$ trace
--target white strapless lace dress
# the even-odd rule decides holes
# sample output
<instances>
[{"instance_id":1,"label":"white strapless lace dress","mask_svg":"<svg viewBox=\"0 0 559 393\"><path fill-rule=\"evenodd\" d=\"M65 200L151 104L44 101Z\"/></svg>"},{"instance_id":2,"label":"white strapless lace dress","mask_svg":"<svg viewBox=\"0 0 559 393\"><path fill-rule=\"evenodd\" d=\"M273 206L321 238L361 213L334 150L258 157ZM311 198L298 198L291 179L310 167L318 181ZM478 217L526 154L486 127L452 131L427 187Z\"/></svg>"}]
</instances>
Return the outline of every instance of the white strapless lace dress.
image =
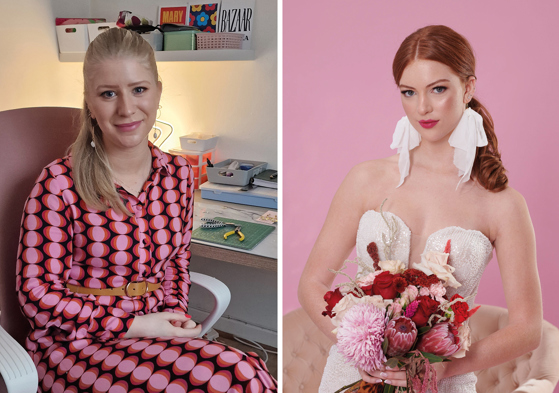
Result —
<instances>
[{"instance_id":1,"label":"white strapless lace dress","mask_svg":"<svg viewBox=\"0 0 559 393\"><path fill-rule=\"evenodd\" d=\"M451 239L451 248L449 263L455 268L454 277L463 285L457 289L446 287L449 298L456 293L466 297L476 293L482 274L492 257L493 247L489 239L482 232L475 230L469 230L454 226L441 229L430 235L426 241L425 251L444 251L447 241ZM386 260L382 240L382 234L388 235L388 228L380 213L372 210L365 213L360 220L357 236L356 247L357 257L368 264L373 262L367 251L367 246L372 242L377 243L380 260ZM344 386L359 380L360 376L356 369L346 363L334 344L330 351L318 393L332 393ZM384 212L385 217L391 221L393 216L398 226L398 230L392 244L392 259L403 261L408 267L410 254L411 231L400 218L389 212ZM439 393L476 393L475 385L477 380L473 372L444 379L439 382L438 387ZM467 301L471 308L474 303L473 298Z\"/></svg>"}]
</instances>

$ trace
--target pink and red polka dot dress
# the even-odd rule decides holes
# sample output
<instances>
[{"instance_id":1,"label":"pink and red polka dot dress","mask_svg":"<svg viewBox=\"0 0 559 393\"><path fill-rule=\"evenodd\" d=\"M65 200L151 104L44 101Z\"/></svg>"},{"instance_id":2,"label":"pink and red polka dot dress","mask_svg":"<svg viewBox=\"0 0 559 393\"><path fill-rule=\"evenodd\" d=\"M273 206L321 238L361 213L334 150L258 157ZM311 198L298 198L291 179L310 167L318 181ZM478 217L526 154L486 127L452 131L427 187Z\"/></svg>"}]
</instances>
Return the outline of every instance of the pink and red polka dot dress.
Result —
<instances>
[{"instance_id":1,"label":"pink and red polka dot dress","mask_svg":"<svg viewBox=\"0 0 559 393\"><path fill-rule=\"evenodd\" d=\"M193 170L184 158L167 154L152 146L153 171L138 198L120 187L116 187L133 215L129 217L112 209L103 212L86 206L73 186L70 157L59 159L48 165L41 173L25 205L22 223L17 265L17 287L21 306L32 327L26 346L37 367L39 375L39 392L105 392L114 393L167 392L171 393L194 392L276 392L276 382L269 374L263 361L254 353L246 353L219 343L197 338L123 338L135 316L155 312L175 312L185 314L188 308L190 244L193 216ZM74 293L65 287L67 283L90 288L105 288L118 287L137 279L162 284L160 288L139 297L115 296L98 296Z\"/></svg>"}]
</instances>

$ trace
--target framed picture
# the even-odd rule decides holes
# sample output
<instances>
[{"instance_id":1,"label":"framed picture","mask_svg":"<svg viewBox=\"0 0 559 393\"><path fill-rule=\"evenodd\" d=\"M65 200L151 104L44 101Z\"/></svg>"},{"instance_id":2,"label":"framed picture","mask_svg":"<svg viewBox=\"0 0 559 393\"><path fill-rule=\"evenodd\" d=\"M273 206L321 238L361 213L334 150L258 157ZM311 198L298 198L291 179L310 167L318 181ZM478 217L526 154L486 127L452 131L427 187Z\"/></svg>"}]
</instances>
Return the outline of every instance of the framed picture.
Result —
<instances>
[{"instance_id":1,"label":"framed picture","mask_svg":"<svg viewBox=\"0 0 559 393\"><path fill-rule=\"evenodd\" d=\"M216 32L218 13L220 2L214 0L210 3L206 0L192 0L195 2L189 4L189 20L188 24L195 27L204 32Z\"/></svg>"},{"instance_id":2,"label":"framed picture","mask_svg":"<svg viewBox=\"0 0 559 393\"><path fill-rule=\"evenodd\" d=\"M158 16L158 24L161 25L166 23L170 23L180 25L188 25L188 4L183 6L160 6Z\"/></svg>"}]
</instances>

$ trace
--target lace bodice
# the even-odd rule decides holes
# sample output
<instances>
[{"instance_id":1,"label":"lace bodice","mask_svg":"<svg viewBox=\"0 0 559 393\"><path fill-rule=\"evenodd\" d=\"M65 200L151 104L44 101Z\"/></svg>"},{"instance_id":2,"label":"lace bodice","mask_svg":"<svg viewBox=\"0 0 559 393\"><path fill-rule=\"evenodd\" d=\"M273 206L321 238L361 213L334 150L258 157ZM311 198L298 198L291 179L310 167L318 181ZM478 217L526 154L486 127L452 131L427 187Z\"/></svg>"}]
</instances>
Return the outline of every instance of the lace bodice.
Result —
<instances>
[{"instance_id":1,"label":"lace bodice","mask_svg":"<svg viewBox=\"0 0 559 393\"><path fill-rule=\"evenodd\" d=\"M451 226L439 230L431 234L427 239L424 251L434 251L443 252L447 241L451 239L451 249L448 263L456 269L453 275L462 286L456 289L447 286L447 293L449 297L457 293L465 297L475 294L485 268L491 259L493 251L493 247L489 239L482 233L476 230L470 230L455 226ZM357 257L365 263L374 263L367 251L367 247L372 241L377 244L380 260L392 259L401 261L409 266L410 262L411 231L401 218L389 212L384 212L384 217L390 222L396 222L396 231L391 243L391 255L387 256L383 241L383 233L386 240L390 235L389 227L378 211L370 210L361 217L357 233L356 246ZM341 387L361 379L356 369L345 363L334 344L331 349L320 388L318 393L332 393ZM438 385L439 393L475 393L476 376L470 373L441 380ZM475 301L473 297L467 301L471 307ZM410 263L418 263L421 261L413 259ZM411 258L419 258L418 255Z\"/></svg>"}]
</instances>

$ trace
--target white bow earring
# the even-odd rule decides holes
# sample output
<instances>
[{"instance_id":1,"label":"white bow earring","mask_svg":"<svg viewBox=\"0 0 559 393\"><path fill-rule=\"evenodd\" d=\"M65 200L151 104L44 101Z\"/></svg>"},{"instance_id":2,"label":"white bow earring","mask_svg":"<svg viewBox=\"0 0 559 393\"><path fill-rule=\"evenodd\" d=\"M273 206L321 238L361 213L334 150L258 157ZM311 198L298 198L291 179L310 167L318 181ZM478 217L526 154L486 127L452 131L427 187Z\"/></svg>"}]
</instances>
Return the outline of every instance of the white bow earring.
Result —
<instances>
[{"instance_id":1,"label":"white bow earring","mask_svg":"<svg viewBox=\"0 0 559 393\"><path fill-rule=\"evenodd\" d=\"M468 107L465 111L459 123L453 132L449 139L449 144L455 148L453 164L458 168L461 178L457 186L468 181L470 177L472 169L475 160L477 149L475 148L485 146L489 143L483 126L483 119L481 115Z\"/></svg>"},{"instance_id":2,"label":"white bow earring","mask_svg":"<svg viewBox=\"0 0 559 393\"><path fill-rule=\"evenodd\" d=\"M389 148L396 149L400 155L399 158L399 163L400 181L397 187L401 186L403 184L404 180L409 174L410 164L409 151L418 146L421 140L421 136L417 130L413 127L405 115L397 124L393 137L393 141Z\"/></svg>"},{"instance_id":3,"label":"white bow earring","mask_svg":"<svg viewBox=\"0 0 559 393\"><path fill-rule=\"evenodd\" d=\"M476 148L488 145L488 143L485 131L483 127L483 120L482 116L470 108L464 111L463 116L455 129L449 139L449 144L455 148L453 163L458 169L460 179L457 186L468 181L470 177L476 154ZM417 130L412 126L407 117L403 117L397 124L393 137L393 143L389 146L393 149L398 149L399 157L399 161L400 181L397 187L401 186L406 178L409 174L410 166L410 156L409 151L418 146L421 140L421 136Z\"/></svg>"}]
</instances>

